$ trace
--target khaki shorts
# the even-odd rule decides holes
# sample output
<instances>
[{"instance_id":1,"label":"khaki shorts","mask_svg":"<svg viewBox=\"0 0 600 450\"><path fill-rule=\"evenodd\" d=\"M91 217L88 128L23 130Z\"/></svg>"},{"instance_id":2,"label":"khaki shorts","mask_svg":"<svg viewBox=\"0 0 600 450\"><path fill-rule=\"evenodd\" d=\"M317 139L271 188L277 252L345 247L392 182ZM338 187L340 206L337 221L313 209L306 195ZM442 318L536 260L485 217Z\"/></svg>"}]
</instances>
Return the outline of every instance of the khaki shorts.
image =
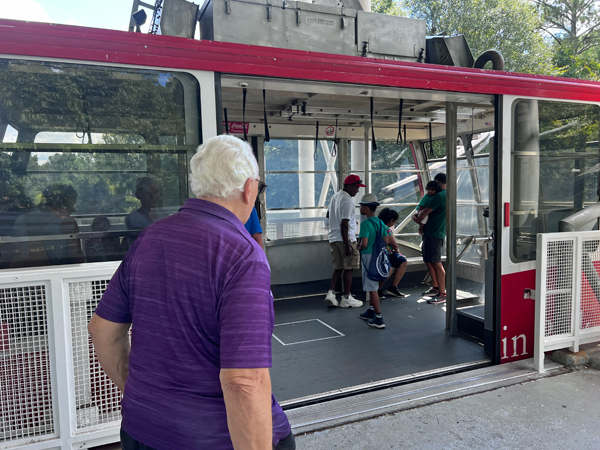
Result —
<instances>
[{"instance_id":1,"label":"khaki shorts","mask_svg":"<svg viewBox=\"0 0 600 450\"><path fill-rule=\"evenodd\" d=\"M332 261L334 270L345 270L360 269L360 255L355 242L349 242L353 253L349 256L346 255L344 243L340 241L335 242L330 242L330 248L332 257Z\"/></svg>"}]
</instances>

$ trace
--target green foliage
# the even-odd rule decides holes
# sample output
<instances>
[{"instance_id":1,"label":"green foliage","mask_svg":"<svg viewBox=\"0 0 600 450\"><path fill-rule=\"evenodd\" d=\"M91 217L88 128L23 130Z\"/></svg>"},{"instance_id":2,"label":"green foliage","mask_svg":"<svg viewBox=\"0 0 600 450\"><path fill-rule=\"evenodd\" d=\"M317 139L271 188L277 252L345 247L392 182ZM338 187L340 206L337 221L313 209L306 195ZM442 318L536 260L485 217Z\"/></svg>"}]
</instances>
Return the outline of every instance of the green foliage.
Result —
<instances>
[{"instance_id":1,"label":"green foliage","mask_svg":"<svg viewBox=\"0 0 600 450\"><path fill-rule=\"evenodd\" d=\"M588 51L582 54L574 54L569 46L556 45L554 59L557 69L558 75L564 77L589 80L600 81L600 66L598 50L594 49Z\"/></svg>"},{"instance_id":2,"label":"green foliage","mask_svg":"<svg viewBox=\"0 0 600 450\"><path fill-rule=\"evenodd\" d=\"M377 13L398 16L405 16L408 14L403 9L400 3L396 0L373 0L371 4L371 12Z\"/></svg>"},{"instance_id":3,"label":"green foliage","mask_svg":"<svg viewBox=\"0 0 600 450\"><path fill-rule=\"evenodd\" d=\"M506 70L526 73L549 74L555 73L551 63L551 46L544 40L540 30L542 24L541 17L532 4L519 0L404 0L403 5L412 17L426 20L428 34L432 35L441 34L445 35L464 34L475 59L483 52L490 49L498 50L505 58Z\"/></svg>"},{"instance_id":4,"label":"green foliage","mask_svg":"<svg viewBox=\"0 0 600 450\"><path fill-rule=\"evenodd\" d=\"M553 59L558 75L571 78L594 80L600 80L600 68L598 50L600 43L600 9L594 0L533 0L544 19L544 31L552 38L554 45L554 55Z\"/></svg>"}]
</instances>

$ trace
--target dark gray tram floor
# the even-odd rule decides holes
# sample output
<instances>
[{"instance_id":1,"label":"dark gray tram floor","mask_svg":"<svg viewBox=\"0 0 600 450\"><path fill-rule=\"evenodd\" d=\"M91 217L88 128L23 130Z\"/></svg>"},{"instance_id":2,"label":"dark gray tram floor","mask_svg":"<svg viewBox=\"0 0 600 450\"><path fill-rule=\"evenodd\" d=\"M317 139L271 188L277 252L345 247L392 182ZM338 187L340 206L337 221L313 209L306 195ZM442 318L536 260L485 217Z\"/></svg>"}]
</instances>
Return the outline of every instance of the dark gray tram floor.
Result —
<instances>
[{"instance_id":1,"label":"dark gray tram floor","mask_svg":"<svg viewBox=\"0 0 600 450\"><path fill-rule=\"evenodd\" d=\"M445 329L445 304L428 304L421 294L428 287L419 285L410 287L402 286L401 291L410 295L405 298L387 297L381 301L381 307L386 326L383 330L369 327L359 316L368 306L367 301L362 308L345 309L328 306L324 301L324 295L279 300L275 301L275 326L272 340L273 364L271 371L273 391L277 400L281 402L322 393L421 372L488 359L482 345L457 337L447 337ZM356 295L361 301L365 299L364 292Z\"/></svg>"}]
</instances>

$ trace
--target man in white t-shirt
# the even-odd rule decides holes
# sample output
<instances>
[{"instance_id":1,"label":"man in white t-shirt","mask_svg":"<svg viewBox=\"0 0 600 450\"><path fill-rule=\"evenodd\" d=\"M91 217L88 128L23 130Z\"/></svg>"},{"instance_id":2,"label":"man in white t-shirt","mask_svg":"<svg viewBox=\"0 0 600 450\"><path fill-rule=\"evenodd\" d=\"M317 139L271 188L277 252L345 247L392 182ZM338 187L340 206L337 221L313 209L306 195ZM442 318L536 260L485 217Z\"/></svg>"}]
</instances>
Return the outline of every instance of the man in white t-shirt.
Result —
<instances>
[{"instance_id":1,"label":"man in white t-shirt","mask_svg":"<svg viewBox=\"0 0 600 450\"><path fill-rule=\"evenodd\" d=\"M355 207L352 197L356 196L360 187L365 187L358 175L349 175L344 181L344 187L332 196L327 214L329 221L329 240L334 272L331 280L330 289L326 295L325 300L330 306L337 306L345 308L357 308L362 306L363 302L356 299L351 295L351 289L353 270L360 268L360 255L356 247L356 228L357 228ZM343 294L339 303L336 297L335 290L341 277L343 281Z\"/></svg>"}]
</instances>

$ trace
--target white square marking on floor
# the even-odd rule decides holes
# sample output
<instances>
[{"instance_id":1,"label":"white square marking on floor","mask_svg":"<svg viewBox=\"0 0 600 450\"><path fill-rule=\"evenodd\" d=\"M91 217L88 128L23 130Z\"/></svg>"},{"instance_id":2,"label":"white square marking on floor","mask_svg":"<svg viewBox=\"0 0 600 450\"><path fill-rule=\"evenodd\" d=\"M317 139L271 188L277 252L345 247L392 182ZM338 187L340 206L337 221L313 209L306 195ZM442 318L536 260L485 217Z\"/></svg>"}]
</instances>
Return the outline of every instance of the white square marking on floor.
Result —
<instances>
[{"instance_id":1,"label":"white square marking on floor","mask_svg":"<svg viewBox=\"0 0 600 450\"><path fill-rule=\"evenodd\" d=\"M279 324L275 324L274 327L293 325L303 323L312 322L316 322L331 330L338 335L319 338L300 341L295 342L285 343L279 338L275 334L275 332L271 335L280 343L285 346L293 345L312 342L334 338L345 337L345 335L339 331L318 319L309 319L305 320Z\"/></svg>"}]
</instances>

